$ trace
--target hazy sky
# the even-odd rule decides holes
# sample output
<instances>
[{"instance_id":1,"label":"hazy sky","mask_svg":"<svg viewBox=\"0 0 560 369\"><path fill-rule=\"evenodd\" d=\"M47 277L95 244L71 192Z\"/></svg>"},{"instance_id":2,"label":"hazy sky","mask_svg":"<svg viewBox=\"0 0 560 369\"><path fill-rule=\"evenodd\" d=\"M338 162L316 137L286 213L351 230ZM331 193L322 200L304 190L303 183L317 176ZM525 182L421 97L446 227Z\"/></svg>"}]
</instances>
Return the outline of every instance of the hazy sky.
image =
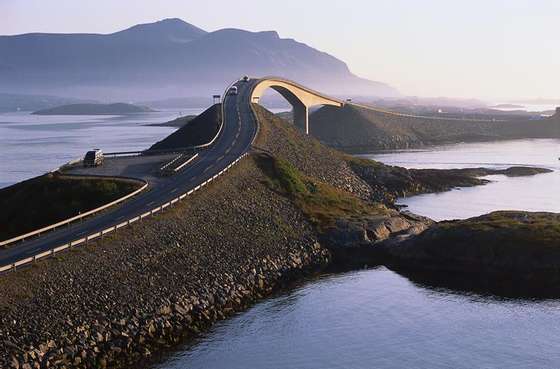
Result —
<instances>
[{"instance_id":1,"label":"hazy sky","mask_svg":"<svg viewBox=\"0 0 560 369\"><path fill-rule=\"evenodd\" d=\"M386 0L356 0L352 1L328 0L200 0L97 0L93 1L61 0L0 0L0 35L32 32L83 32L110 33L138 23L152 22L164 18L177 17L209 31L225 28L240 28L254 31L275 30L284 38L292 38L329 53L345 61L353 72L364 77L389 83L407 95L493 98L532 98L537 97L560 98L560 0Z\"/></svg>"}]
</instances>

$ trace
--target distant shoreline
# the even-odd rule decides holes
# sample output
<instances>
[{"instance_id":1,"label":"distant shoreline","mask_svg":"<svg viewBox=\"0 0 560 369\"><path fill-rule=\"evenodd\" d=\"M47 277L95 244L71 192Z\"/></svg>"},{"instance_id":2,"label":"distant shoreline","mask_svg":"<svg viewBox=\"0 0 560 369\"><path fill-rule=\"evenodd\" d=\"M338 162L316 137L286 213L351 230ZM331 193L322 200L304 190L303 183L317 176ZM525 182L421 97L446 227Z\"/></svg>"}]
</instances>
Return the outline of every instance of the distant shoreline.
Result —
<instances>
[{"instance_id":1,"label":"distant shoreline","mask_svg":"<svg viewBox=\"0 0 560 369\"><path fill-rule=\"evenodd\" d=\"M155 112L155 111L148 107L124 103L102 104L92 104L88 103L86 104L74 104L64 105L52 108L39 110L32 113L34 115L120 115L140 113Z\"/></svg>"}]
</instances>

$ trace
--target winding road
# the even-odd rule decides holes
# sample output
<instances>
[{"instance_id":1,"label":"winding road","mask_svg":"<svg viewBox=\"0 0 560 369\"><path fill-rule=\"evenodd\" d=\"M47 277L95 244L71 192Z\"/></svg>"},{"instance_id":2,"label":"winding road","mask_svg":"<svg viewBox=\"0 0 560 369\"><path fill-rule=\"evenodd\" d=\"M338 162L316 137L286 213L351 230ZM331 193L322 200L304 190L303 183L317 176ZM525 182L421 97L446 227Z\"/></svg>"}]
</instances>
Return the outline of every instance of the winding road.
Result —
<instances>
[{"instance_id":1,"label":"winding road","mask_svg":"<svg viewBox=\"0 0 560 369\"><path fill-rule=\"evenodd\" d=\"M223 98L224 109L223 126L219 136L210 147L199 152L199 156L188 167L156 186L151 186L148 191L143 192L115 208L85 219L80 223L75 223L62 228L51 231L40 236L12 245L8 248L0 250L0 267L12 264L22 259L34 256L82 237L87 236L116 225L124 220L133 218L146 212L177 197L179 193L184 193L195 188L220 172L249 150L257 131L257 124L251 109L251 94L259 80L250 80L246 82L240 81L234 84L238 89L238 95L225 94Z\"/></svg>"}]
</instances>

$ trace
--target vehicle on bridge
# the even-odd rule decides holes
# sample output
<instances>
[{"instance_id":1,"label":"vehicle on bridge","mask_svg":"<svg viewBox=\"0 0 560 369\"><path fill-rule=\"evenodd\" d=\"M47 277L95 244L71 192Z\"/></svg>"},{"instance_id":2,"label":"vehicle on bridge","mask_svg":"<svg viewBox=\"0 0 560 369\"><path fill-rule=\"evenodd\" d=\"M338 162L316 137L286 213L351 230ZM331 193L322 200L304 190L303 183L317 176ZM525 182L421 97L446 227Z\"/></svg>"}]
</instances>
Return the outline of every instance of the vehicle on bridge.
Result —
<instances>
[{"instance_id":1,"label":"vehicle on bridge","mask_svg":"<svg viewBox=\"0 0 560 369\"><path fill-rule=\"evenodd\" d=\"M103 165L104 157L102 150L98 149L94 149L94 150L89 151L85 154L83 162L83 166L86 167L94 167Z\"/></svg>"},{"instance_id":2,"label":"vehicle on bridge","mask_svg":"<svg viewBox=\"0 0 560 369\"><path fill-rule=\"evenodd\" d=\"M237 86L232 86L229 91L229 95L238 95L238 90Z\"/></svg>"}]
</instances>

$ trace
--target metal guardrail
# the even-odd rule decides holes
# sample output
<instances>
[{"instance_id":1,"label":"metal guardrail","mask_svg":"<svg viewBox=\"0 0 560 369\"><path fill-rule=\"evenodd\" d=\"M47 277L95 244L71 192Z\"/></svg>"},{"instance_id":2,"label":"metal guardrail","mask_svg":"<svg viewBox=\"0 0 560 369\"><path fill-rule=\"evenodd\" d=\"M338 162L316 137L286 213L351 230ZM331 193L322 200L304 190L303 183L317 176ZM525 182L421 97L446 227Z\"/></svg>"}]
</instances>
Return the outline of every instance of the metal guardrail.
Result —
<instances>
[{"instance_id":1,"label":"metal guardrail","mask_svg":"<svg viewBox=\"0 0 560 369\"><path fill-rule=\"evenodd\" d=\"M52 248L27 258L21 259L9 264L0 267L0 273L4 273L17 270L18 267L30 264L41 259L53 256L61 252L77 246L86 244L90 241L100 238L123 227L129 226L133 223L162 211L167 208L172 206L179 202L208 184L226 172L239 162L243 158L249 154L246 152L222 170L194 188L163 204L137 216L102 230Z\"/></svg>"},{"instance_id":2,"label":"metal guardrail","mask_svg":"<svg viewBox=\"0 0 560 369\"><path fill-rule=\"evenodd\" d=\"M10 244L54 229L68 224L75 221L94 214L103 210L120 203L136 195L144 190L148 187L148 183L142 180L134 179L136 181L144 183L140 188L124 196L104 205L86 212L82 213L78 215L44 227L35 230L22 235L17 236L10 239L6 240L0 242L0 247L2 247Z\"/></svg>"},{"instance_id":3,"label":"metal guardrail","mask_svg":"<svg viewBox=\"0 0 560 369\"><path fill-rule=\"evenodd\" d=\"M185 158L185 154L182 153L169 162L164 165L160 169L160 174L165 176L166 175L170 175L175 174L198 157L200 153L196 153L193 155L191 155ZM179 162L180 164L175 167L172 167ZM182 159L185 162L180 163Z\"/></svg>"}]
</instances>

